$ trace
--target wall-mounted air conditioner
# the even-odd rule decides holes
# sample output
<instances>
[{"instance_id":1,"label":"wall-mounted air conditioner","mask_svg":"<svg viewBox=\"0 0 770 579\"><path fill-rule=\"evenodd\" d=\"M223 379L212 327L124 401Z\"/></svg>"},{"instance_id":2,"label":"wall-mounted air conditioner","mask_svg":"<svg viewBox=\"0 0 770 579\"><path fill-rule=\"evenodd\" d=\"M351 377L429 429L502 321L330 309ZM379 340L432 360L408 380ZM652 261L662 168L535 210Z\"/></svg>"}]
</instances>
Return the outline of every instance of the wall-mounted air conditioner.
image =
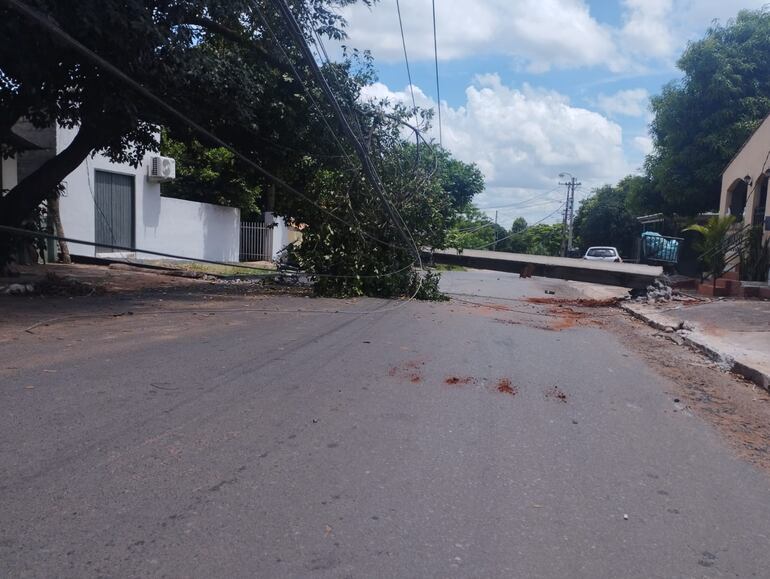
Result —
<instances>
[{"instance_id":1,"label":"wall-mounted air conditioner","mask_svg":"<svg viewBox=\"0 0 770 579\"><path fill-rule=\"evenodd\" d=\"M171 158L159 156L152 156L148 168L148 180L152 182L159 182L170 181L175 178L175 160Z\"/></svg>"}]
</instances>

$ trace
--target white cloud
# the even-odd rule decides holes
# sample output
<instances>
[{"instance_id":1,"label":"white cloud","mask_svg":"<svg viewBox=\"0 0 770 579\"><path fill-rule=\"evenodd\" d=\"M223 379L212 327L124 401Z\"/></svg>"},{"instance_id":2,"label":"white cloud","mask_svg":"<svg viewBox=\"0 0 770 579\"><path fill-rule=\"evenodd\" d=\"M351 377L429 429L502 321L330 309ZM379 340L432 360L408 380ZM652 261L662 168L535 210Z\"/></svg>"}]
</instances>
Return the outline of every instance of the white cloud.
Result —
<instances>
[{"instance_id":1,"label":"white cloud","mask_svg":"<svg viewBox=\"0 0 770 579\"><path fill-rule=\"evenodd\" d=\"M604 65L617 72L625 66L624 59L615 51L611 31L591 17L588 7L583 0L477 0L470 4L467 0L445 0L438 5L437 21L439 56L443 61L490 54L509 56L514 63L524 65L532 72L543 72L553 68L569 68L585 66ZM395 0L381 0L372 10L359 3L343 9L342 13L349 23L349 45L370 48L378 61L395 62L403 58ZM423 61L434 57L431 0L412 0L400 3L410 58Z\"/></svg>"},{"instance_id":2,"label":"white cloud","mask_svg":"<svg viewBox=\"0 0 770 579\"><path fill-rule=\"evenodd\" d=\"M615 182L631 171L623 153L622 130L620 126L598 113L571 105L568 98L556 92L523 85L520 89L504 85L496 74L477 76L474 85L467 87L465 105L453 108L442 102L443 135L444 145L460 160L477 163L486 177L487 191L477 202L486 207L519 202L558 186L558 173L566 171L581 179L586 192L593 186ZM364 98L387 98L392 102L411 103L407 88L402 91L393 91L381 83L377 83L364 90ZM553 210L556 206L528 204L519 212L531 221ZM424 107L436 106L434 102L416 87L417 105Z\"/></svg>"},{"instance_id":3,"label":"white cloud","mask_svg":"<svg viewBox=\"0 0 770 579\"><path fill-rule=\"evenodd\" d=\"M632 140L634 148L640 152L645 156L649 155L653 150L653 142L652 138L648 135L640 135L642 136L637 136Z\"/></svg>"},{"instance_id":4,"label":"white cloud","mask_svg":"<svg viewBox=\"0 0 770 579\"><path fill-rule=\"evenodd\" d=\"M625 22L620 35L620 42L623 49L635 54L648 57L667 58L673 53L678 41L671 26L671 15L673 8L674 0L624 0L625 12Z\"/></svg>"},{"instance_id":5,"label":"white cloud","mask_svg":"<svg viewBox=\"0 0 770 579\"><path fill-rule=\"evenodd\" d=\"M588 67L604 67L615 73L645 70L645 65L659 63L671 65L688 41L699 38L715 18L724 21L737 15L739 9L760 9L768 0L616 0L622 7L622 21L615 26L600 22L592 15L586 0L461 0L444 0L437 5L439 58L444 61L483 56L505 56L515 65L531 72ZM382 0L371 9L358 2L341 10L348 23L349 45L371 49L378 62L399 62L403 57L395 0ZM413 61L433 59L431 0L411 0L401 4L408 50Z\"/></svg>"},{"instance_id":6,"label":"white cloud","mask_svg":"<svg viewBox=\"0 0 770 579\"><path fill-rule=\"evenodd\" d=\"M648 113L648 108L649 94L647 90L640 88L620 91L612 95L599 94L596 99L596 103L598 108L610 116L620 115L634 117L641 117Z\"/></svg>"}]
</instances>

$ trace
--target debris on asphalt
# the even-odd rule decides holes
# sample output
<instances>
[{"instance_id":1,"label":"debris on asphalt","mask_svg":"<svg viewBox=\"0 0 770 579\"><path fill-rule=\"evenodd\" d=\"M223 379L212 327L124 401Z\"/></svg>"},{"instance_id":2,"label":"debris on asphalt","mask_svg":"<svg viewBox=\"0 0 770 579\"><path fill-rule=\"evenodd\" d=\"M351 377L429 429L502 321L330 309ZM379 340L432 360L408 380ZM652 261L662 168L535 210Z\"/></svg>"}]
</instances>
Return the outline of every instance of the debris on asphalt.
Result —
<instances>
[{"instance_id":1,"label":"debris on asphalt","mask_svg":"<svg viewBox=\"0 0 770 579\"><path fill-rule=\"evenodd\" d=\"M546 392L545 397L548 398L553 398L565 403L567 402L567 395L555 384L551 389Z\"/></svg>"},{"instance_id":2,"label":"debris on asphalt","mask_svg":"<svg viewBox=\"0 0 770 579\"><path fill-rule=\"evenodd\" d=\"M450 376L445 379L445 384L450 385L466 385L471 384L476 382L476 379L472 377L466 377Z\"/></svg>"},{"instance_id":3,"label":"debris on asphalt","mask_svg":"<svg viewBox=\"0 0 770 579\"><path fill-rule=\"evenodd\" d=\"M624 520L629 520L629 516L628 514L624 514L623 517Z\"/></svg>"},{"instance_id":4,"label":"debris on asphalt","mask_svg":"<svg viewBox=\"0 0 770 579\"><path fill-rule=\"evenodd\" d=\"M555 295L555 291L551 290L545 290L544 294Z\"/></svg>"},{"instance_id":5,"label":"debris on asphalt","mask_svg":"<svg viewBox=\"0 0 770 579\"><path fill-rule=\"evenodd\" d=\"M518 388L512 385L510 379L506 378L501 378L497 383L497 391L501 393L508 394L514 397L518 392Z\"/></svg>"},{"instance_id":6,"label":"debris on asphalt","mask_svg":"<svg viewBox=\"0 0 770 579\"><path fill-rule=\"evenodd\" d=\"M32 294L35 292L35 288L33 284L13 283L7 286L0 286L0 294L11 295L23 295Z\"/></svg>"}]
</instances>

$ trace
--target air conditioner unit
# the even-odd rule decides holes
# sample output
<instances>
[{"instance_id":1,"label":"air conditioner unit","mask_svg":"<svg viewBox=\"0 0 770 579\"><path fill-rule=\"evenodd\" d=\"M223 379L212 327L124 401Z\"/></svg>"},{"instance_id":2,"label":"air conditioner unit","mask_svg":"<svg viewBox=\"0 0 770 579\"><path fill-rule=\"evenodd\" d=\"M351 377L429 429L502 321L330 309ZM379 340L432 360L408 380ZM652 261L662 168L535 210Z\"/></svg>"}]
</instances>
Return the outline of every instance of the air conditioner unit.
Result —
<instances>
[{"instance_id":1,"label":"air conditioner unit","mask_svg":"<svg viewBox=\"0 0 770 579\"><path fill-rule=\"evenodd\" d=\"M170 181L175 178L175 160L171 158L159 156L152 156L148 168L148 180L152 182L159 182Z\"/></svg>"}]
</instances>

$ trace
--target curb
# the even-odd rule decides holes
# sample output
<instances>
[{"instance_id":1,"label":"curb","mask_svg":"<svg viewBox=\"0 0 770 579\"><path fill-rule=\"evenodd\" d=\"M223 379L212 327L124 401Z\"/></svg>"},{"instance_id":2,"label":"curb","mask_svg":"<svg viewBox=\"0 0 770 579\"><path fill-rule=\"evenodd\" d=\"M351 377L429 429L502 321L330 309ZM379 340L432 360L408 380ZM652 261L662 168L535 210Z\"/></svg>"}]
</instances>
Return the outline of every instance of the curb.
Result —
<instances>
[{"instance_id":1,"label":"curb","mask_svg":"<svg viewBox=\"0 0 770 579\"><path fill-rule=\"evenodd\" d=\"M727 369L753 382L770 393L770 376L761 370L736 360L730 355L715 348L707 342L689 333L678 333L684 345L696 350ZM635 318L658 330L671 333L676 332L677 328L671 325L662 322L635 310L624 304L619 304L621 309Z\"/></svg>"}]
</instances>

